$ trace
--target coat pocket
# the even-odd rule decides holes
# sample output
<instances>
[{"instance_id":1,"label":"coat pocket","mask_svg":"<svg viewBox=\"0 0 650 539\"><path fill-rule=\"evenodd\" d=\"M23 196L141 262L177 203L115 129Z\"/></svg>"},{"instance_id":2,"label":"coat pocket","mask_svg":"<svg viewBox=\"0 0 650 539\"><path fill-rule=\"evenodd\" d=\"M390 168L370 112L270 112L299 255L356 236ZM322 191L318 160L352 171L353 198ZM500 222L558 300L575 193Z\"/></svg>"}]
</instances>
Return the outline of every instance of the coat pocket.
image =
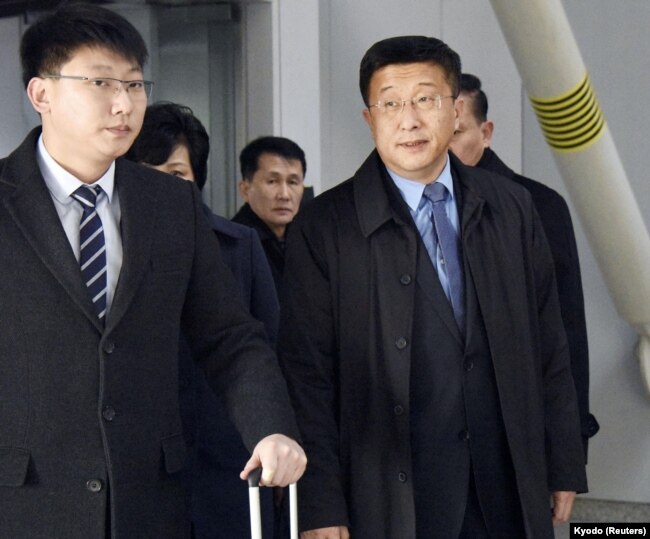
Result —
<instances>
[{"instance_id":1,"label":"coat pocket","mask_svg":"<svg viewBox=\"0 0 650 539\"><path fill-rule=\"evenodd\" d=\"M30 459L30 452L24 449L11 447L0 447L0 486L7 487L17 487L22 486L25 482Z\"/></svg>"},{"instance_id":2,"label":"coat pocket","mask_svg":"<svg viewBox=\"0 0 650 539\"><path fill-rule=\"evenodd\" d=\"M164 460L165 469L167 473L172 474L181 471L186 466L187 451L184 439L181 433L164 439L161 442Z\"/></svg>"}]
</instances>

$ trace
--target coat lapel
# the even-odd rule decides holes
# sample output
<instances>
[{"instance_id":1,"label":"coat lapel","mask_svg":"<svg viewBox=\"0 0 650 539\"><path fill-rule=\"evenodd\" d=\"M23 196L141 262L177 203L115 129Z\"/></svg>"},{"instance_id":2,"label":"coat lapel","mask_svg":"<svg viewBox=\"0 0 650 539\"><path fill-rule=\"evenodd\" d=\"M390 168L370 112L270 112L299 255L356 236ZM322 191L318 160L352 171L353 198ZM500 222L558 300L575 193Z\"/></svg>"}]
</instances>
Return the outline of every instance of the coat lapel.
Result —
<instances>
[{"instance_id":1,"label":"coat lapel","mask_svg":"<svg viewBox=\"0 0 650 539\"><path fill-rule=\"evenodd\" d=\"M389 220L393 220L397 225L407 228L412 235L417 238L418 248L418 257L416 279L422 291L451 333L462 346L463 341L451 307L425 249L407 206L397 188L385 168L375 149L357 172L354 179L355 183L355 204L358 210L359 220L363 234L368 237ZM425 256L420 255L425 252Z\"/></svg>"},{"instance_id":2,"label":"coat lapel","mask_svg":"<svg viewBox=\"0 0 650 539\"><path fill-rule=\"evenodd\" d=\"M48 269L88 318L101 330L101 326L82 278L80 269L62 225L48 189L43 179L35 157L36 145L40 132L40 127L31 132L19 148L8 157L0 181L15 186L14 194L4 200L5 207L31 246Z\"/></svg>"},{"instance_id":3,"label":"coat lapel","mask_svg":"<svg viewBox=\"0 0 650 539\"><path fill-rule=\"evenodd\" d=\"M462 236L462 241L465 277L467 320L482 319L486 325L490 322L485 316L484 308L489 308L493 305L500 305L500 302L480 302L480 296L493 289L490 284L484 281L485 269L488 264L484 254L478 251L474 231L476 227L482 218L486 203L484 196L473 188L474 185L480 185L480 180L472 180L473 167L464 167L456 158L452 156L452 167L455 183L455 189L458 194ZM478 329L472 324L468 323L467 328L466 343L474 342L473 332ZM468 184L467 179L472 179Z\"/></svg>"},{"instance_id":4,"label":"coat lapel","mask_svg":"<svg viewBox=\"0 0 650 539\"><path fill-rule=\"evenodd\" d=\"M463 340L454 316L453 310L443 289L436 271L433 266L424 245L420 242L420 247L418 253L417 280L420 291L431 304L433 308L455 339L463 346Z\"/></svg>"},{"instance_id":5,"label":"coat lapel","mask_svg":"<svg viewBox=\"0 0 650 539\"><path fill-rule=\"evenodd\" d=\"M138 166L121 159L116 160L115 183L120 202L121 214L121 221L120 225L123 251L123 261L113 301L106 324L107 331L113 328L124 315L134 296L138 286L146 271L149 262L153 239L156 208L156 196L155 191L146 188L146 179L140 172Z\"/></svg>"}]
</instances>

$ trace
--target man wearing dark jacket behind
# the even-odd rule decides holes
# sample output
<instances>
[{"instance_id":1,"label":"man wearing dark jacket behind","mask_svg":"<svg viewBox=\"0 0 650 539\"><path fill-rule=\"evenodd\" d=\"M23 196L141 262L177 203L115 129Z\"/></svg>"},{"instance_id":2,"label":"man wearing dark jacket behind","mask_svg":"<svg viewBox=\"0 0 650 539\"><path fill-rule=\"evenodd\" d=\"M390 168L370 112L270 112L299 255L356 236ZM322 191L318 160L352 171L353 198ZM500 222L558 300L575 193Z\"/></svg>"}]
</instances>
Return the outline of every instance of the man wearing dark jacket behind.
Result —
<instances>
[{"instance_id":1,"label":"man wearing dark jacket behind","mask_svg":"<svg viewBox=\"0 0 650 539\"><path fill-rule=\"evenodd\" d=\"M598 432L599 426L595 418L589 411L589 358L583 294L578 253L570 214L566 202L557 192L541 183L517 174L508 167L490 147L494 125L488 118L488 102L479 78L464 72L461 77L460 98L465 102L458 126L449 148L467 165L474 166L502 175L523 186L529 191L542 223L553 257L561 312L569 347L572 373L576 390L580 415L582 439L586 458L589 438Z\"/></svg>"},{"instance_id":2,"label":"man wearing dark jacket behind","mask_svg":"<svg viewBox=\"0 0 650 539\"><path fill-rule=\"evenodd\" d=\"M437 38L406 36L382 40L369 48L360 65L360 87L365 106L363 113L376 147L352 178L317 197L297 215L289 234L285 270L292 280L282 303L279 343L280 359L294 404L310 465L301 482L300 508L304 539L553 538L552 524L568 520L576 492L587 490L576 400L548 245L527 190L499 176L464 165L447 151L463 107L458 100L460 63L458 55Z\"/></svg>"},{"instance_id":3,"label":"man wearing dark jacket behind","mask_svg":"<svg viewBox=\"0 0 650 539\"><path fill-rule=\"evenodd\" d=\"M239 191L245 203L232 220L255 229L259 236L271 268L278 293L280 294L284 269L285 247L286 234L289 225L299 210L304 191L304 180L306 172L306 161L304 152L294 141L283 137L265 136L251 141L240 153L241 180L239 184Z\"/></svg>"}]
</instances>

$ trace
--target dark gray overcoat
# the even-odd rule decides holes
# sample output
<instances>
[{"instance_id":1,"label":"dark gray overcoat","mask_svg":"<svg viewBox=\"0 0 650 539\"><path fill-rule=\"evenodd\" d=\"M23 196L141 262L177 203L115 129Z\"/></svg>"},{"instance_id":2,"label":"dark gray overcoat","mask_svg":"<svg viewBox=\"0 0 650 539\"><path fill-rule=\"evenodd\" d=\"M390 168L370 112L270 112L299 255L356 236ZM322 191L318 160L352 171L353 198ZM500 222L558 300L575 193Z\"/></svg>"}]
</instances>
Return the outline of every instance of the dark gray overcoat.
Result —
<instances>
[{"instance_id":1,"label":"dark gray overcoat","mask_svg":"<svg viewBox=\"0 0 650 539\"><path fill-rule=\"evenodd\" d=\"M179 474L186 462L178 402L178 346L181 327L214 389L222 396L249 449L264 436L276 432L298 436L285 385L271 349L265 343L262 327L243 309L232 276L221 260L218 242L203 215L199 192L192 184L121 159L116 162L115 185L120 197L123 264L105 329L99 324L72 250L35 159L35 147L40 129L34 130L16 151L0 163L0 538L103 539L108 502L113 539L176 539L188 537L189 525Z\"/></svg>"},{"instance_id":2,"label":"dark gray overcoat","mask_svg":"<svg viewBox=\"0 0 650 539\"><path fill-rule=\"evenodd\" d=\"M415 517L411 473L409 410L410 346L413 321L416 265L420 239L409 215L397 211L387 186L390 180L376 152L372 153L353 178L318 197L300 213L289 234L286 265L292 284L281 303L280 355L310 463L300 486L301 528L308 529L349 524L353 539L415 539ZM489 342L503 419L514 466L528 538L547 537L550 530L549 493L556 490L586 491L586 482L575 393L554 280L553 263L541 225L528 193L519 186L490 173L466 167L452 156L452 172L463 203L460 211L466 275L472 274Z\"/></svg>"}]
</instances>

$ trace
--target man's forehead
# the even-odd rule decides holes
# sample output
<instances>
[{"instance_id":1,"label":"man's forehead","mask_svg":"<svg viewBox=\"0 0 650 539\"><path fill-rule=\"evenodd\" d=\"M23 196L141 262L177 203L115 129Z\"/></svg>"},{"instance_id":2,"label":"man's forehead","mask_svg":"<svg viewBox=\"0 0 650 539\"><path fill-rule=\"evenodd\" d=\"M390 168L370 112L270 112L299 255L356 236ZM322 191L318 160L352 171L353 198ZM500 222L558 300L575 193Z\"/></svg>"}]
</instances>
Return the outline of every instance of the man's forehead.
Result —
<instances>
[{"instance_id":1,"label":"man's forehead","mask_svg":"<svg viewBox=\"0 0 650 539\"><path fill-rule=\"evenodd\" d=\"M301 161L296 158L286 157L276 153L270 152L264 152L260 154L258 161L258 170L264 170L267 172L279 172L280 167L294 168L298 168L301 176L303 173Z\"/></svg>"},{"instance_id":2,"label":"man's forehead","mask_svg":"<svg viewBox=\"0 0 650 539\"><path fill-rule=\"evenodd\" d=\"M84 68L100 71L110 71L119 67L122 71L126 66L126 71L134 73L142 73L142 68L134 57L125 57L122 53L100 44L94 45L82 45L73 50L65 64L74 62L82 64Z\"/></svg>"},{"instance_id":3,"label":"man's forehead","mask_svg":"<svg viewBox=\"0 0 650 539\"><path fill-rule=\"evenodd\" d=\"M417 85L437 87L447 84L446 75L444 69L436 63L430 62L415 62L413 63L403 63L389 64L380 68L373 73L370 83L379 92L384 91L403 82L416 83Z\"/></svg>"}]
</instances>

